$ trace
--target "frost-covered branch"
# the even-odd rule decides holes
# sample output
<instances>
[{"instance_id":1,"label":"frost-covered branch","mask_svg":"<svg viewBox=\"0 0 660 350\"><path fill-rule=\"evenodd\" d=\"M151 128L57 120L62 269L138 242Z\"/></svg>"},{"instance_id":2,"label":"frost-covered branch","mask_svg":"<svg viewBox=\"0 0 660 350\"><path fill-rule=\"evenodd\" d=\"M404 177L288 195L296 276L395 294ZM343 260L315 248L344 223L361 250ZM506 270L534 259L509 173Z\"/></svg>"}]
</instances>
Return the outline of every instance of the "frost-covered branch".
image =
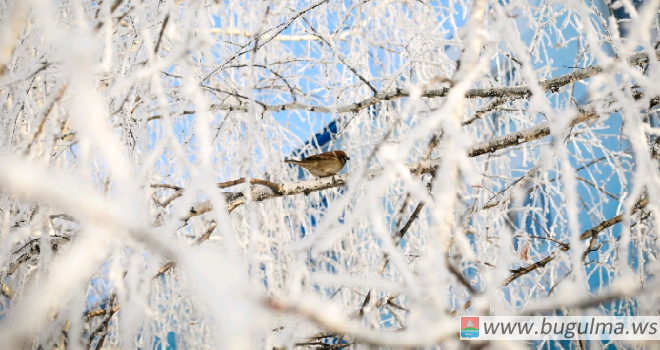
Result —
<instances>
[{"instance_id":1,"label":"frost-covered branch","mask_svg":"<svg viewBox=\"0 0 660 350\"><path fill-rule=\"evenodd\" d=\"M556 252L538 261L527 266L512 270L513 274L506 280L505 285L508 285L515 280L524 275L544 267L556 258L559 251L565 252L570 250L571 248L569 243L563 243ZM586 258L586 255L592 251L595 246L599 233L606 229L615 225L623 220L625 214L620 214L608 219L593 227L584 231L580 236L581 240L591 239L589 247L583 254L583 258ZM641 210L649 203L648 199L643 199L636 204L631 210L630 215L633 215L637 210Z\"/></svg>"},{"instance_id":2,"label":"frost-covered branch","mask_svg":"<svg viewBox=\"0 0 660 350\"><path fill-rule=\"evenodd\" d=\"M348 337L362 343L377 346L403 347L410 348L421 347L439 343L445 340L458 337L458 332L450 325L450 321L441 322L423 332L406 331L392 332L379 332L366 329L358 322L349 320L340 314L336 308L322 301L311 298L300 298L295 300L289 300L282 298L270 298L263 301L268 308L276 311L292 313L303 317L328 330Z\"/></svg>"},{"instance_id":3,"label":"frost-covered branch","mask_svg":"<svg viewBox=\"0 0 660 350\"><path fill-rule=\"evenodd\" d=\"M361 101L344 105L330 106L313 105L296 102L274 105L259 103L259 105L264 112L299 111L305 111L321 113L343 113L356 112L385 101L394 100L410 96L410 90L402 88L397 88L387 92L377 92L372 96ZM561 76L537 82L546 91L555 92L565 86L594 77L608 69L612 69L616 66L593 65L586 68L582 68ZM466 92L465 97L470 99L481 98L502 98L515 99L532 97L532 90L527 86L513 87L472 88ZM233 104L212 104L211 110L241 111L248 112L248 104ZM648 63L648 56L644 51L632 55L627 59L627 63L632 66L637 66ZM422 92L421 96L427 98L446 97L449 92L449 88L444 88L427 90ZM660 58L660 51L656 57Z\"/></svg>"},{"instance_id":4,"label":"frost-covered branch","mask_svg":"<svg viewBox=\"0 0 660 350\"><path fill-rule=\"evenodd\" d=\"M344 186L351 174L347 173L328 178L279 184L269 183L270 191L264 191L258 188L252 189L251 198L257 202L279 197L316 192L331 188ZM517 145L533 141L550 135L550 122L543 122L536 126L481 142L469 148L468 157L475 157ZM230 212L247 202L243 192L226 193L227 211ZM211 201L203 201L192 206L189 216L182 220L186 221L191 217L202 215L211 210ZM574 126L578 124L597 117L594 112L584 111L571 121L570 126ZM422 174L431 172L442 160L438 158L421 164ZM367 178L377 177L382 170L376 169L368 172ZM419 164L409 165L410 172L415 173L420 166ZM244 182L244 179L226 182L232 185ZM254 185L265 180L253 180ZM165 187L169 185L152 185Z\"/></svg>"},{"instance_id":5,"label":"frost-covered branch","mask_svg":"<svg viewBox=\"0 0 660 350\"><path fill-rule=\"evenodd\" d=\"M455 345L457 316L583 312L651 314L660 299L642 289L656 284L653 257L657 256L660 139L657 1L642 1L643 7L626 0L618 11L607 11L603 2L495 1L246 0L242 1L63 1L0 1L0 208L0 347L36 350L64 346L88 348L207 348L248 349L396 347L451 347ZM287 156L304 157L339 148L351 155L346 174L300 182L298 170L281 162Z\"/></svg>"},{"instance_id":6,"label":"frost-covered branch","mask_svg":"<svg viewBox=\"0 0 660 350\"><path fill-rule=\"evenodd\" d=\"M276 184L271 184L271 191L264 191L258 188L253 188L251 196L252 200L258 202L269 199L300 194L307 194L320 191L331 188L335 188L345 186L351 174L348 173L320 179L304 181ZM246 198L244 192L225 193L228 206L227 211L231 212L238 207L246 203ZM409 166L410 171L414 173L421 169L420 174L425 174L433 171L440 162L440 158ZM201 215L211 210L211 201L205 201L194 205L190 210L190 216L183 220L187 220L191 217ZM382 169L376 169L367 172L367 180L376 177L382 172ZM253 183L259 183L265 180L254 179ZM226 183L231 183L235 181L230 181ZM236 180L240 182L244 181Z\"/></svg>"}]
</instances>

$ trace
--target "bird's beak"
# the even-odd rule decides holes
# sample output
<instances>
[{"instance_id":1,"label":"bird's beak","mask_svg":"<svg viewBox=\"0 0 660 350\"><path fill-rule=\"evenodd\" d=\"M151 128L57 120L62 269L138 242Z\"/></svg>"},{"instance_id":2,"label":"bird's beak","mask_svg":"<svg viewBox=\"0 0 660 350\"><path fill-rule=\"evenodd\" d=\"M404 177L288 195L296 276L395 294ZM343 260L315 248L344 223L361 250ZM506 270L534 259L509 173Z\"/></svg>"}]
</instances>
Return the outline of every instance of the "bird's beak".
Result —
<instances>
[{"instance_id":1,"label":"bird's beak","mask_svg":"<svg viewBox=\"0 0 660 350\"><path fill-rule=\"evenodd\" d=\"M350 160L350 157L346 157L347 160Z\"/></svg>"}]
</instances>

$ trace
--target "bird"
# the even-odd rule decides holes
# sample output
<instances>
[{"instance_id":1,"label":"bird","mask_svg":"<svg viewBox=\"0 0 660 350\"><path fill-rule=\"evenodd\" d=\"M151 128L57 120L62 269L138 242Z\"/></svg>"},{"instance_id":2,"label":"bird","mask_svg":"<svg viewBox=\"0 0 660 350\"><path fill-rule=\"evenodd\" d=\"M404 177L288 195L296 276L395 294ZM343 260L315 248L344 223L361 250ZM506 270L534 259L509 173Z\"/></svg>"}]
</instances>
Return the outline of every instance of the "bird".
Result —
<instances>
[{"instance_id":1,"label":"bird","mask_svg":"<svg viewBox=\"0 0 660 350\"><path fill-rule=\"evenodd\" d=\"M344 151L340 150L335 150L307 157L300 160L285 159L284 162L297 165L308 170L313 175L320 178L333 176L342 170L347 161L350 159Z\"/></svg>"}]
</instances>

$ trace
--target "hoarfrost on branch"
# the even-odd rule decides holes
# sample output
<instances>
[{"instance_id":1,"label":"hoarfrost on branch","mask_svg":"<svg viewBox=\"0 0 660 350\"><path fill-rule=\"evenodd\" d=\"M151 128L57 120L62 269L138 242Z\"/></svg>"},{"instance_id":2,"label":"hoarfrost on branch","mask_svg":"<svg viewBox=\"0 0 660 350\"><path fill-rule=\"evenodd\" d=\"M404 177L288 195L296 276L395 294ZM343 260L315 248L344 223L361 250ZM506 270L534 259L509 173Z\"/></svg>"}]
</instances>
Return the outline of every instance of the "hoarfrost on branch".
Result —
<instances>
[{"instance_id":1,"label":"hoarfrost on branch","mask_svg":"<svg viewBox=\"0 0 660 350\"><path fill-rule=\"evenodd\" d=\"M116 0L93 1L1 0L0 5L0 327L1 349L53 348L92 349L173 347L245 349L393 347L457 346L459 315L606 314L657 315L658 296L657 231L660 203L660 120L656 111L660 96L658 1L644 1L636 7L626 0L622 9L604 0L555 1L305 0L262 1ZM342 148L351 158L344 173L318 180L283 162L284 158L310 155Z\"/></svg>"}]
</instances>

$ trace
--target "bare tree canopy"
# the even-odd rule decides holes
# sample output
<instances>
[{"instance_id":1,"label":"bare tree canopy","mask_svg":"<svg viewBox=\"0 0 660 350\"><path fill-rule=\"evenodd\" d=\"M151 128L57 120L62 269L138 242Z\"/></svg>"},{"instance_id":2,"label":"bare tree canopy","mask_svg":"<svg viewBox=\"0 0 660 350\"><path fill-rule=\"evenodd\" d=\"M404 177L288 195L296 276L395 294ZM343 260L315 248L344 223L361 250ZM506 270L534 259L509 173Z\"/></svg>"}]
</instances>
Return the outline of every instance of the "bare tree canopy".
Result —
<instances>
[{"instance_id":1,"label":"bare tree canopy","mask_svg":"<svg viewBox=\"0 0 660 350\"><path fill-rule=\"evenodd\" d=\"M481 347L510 348L511 343L459 343L459 315L659 315L657 222L660 208L660 127L659 0L578 0L572 1L528 0L197 0L0 0L0 349L293 349ZM338 150L347 152L321 179L285 161ZM521 346L583 348L589 344L577 341L566 345L534 343ZM631 344L607 340L599 345L623 348Z\"/></svg>"}]
</instances>

